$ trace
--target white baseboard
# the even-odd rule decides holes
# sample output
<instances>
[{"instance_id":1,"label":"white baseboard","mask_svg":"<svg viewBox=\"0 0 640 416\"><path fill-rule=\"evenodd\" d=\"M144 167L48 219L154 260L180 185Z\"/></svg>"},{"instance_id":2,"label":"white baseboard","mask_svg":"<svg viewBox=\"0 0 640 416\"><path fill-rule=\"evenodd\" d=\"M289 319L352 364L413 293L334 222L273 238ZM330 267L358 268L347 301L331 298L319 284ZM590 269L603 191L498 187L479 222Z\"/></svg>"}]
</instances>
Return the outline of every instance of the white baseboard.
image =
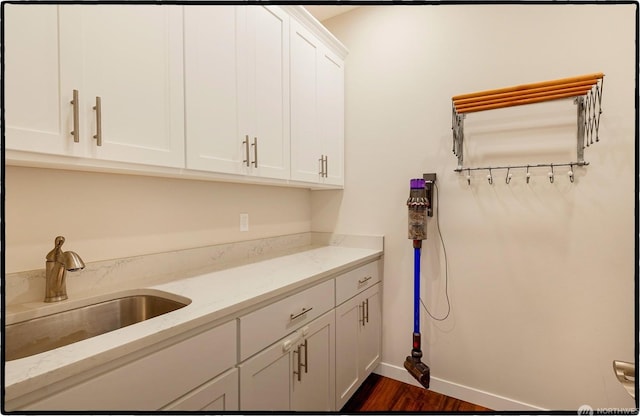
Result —
<instances>
[{"instance_id":1,"label":"white baseboard","mask_svg":"<svg viewBox=\"0 0 640 416\"><path fill-rule=\"evenodd\" d=\"M461 400L499 411L545 411L546 409L522 402L452 382L434 377L431 377L429 390L449 396ZM375 369L374 373L420 387L422 386L408 373L404 367L400 367L386 363L382 363Z\"/></svg>"}]
</instances>

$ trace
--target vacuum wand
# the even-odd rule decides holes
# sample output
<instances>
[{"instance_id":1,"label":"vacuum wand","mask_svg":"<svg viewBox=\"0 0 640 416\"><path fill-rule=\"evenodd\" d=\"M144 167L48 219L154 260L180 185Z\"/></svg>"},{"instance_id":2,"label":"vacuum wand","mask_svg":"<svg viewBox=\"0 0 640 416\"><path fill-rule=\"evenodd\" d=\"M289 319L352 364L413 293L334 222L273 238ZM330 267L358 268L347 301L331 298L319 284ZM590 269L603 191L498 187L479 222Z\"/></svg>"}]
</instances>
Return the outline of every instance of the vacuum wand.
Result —
<instances>
[{"instance_id":1,"label":"vacuum wand","mask_svg":"<svg viewBox=\"0 0 640 416\"><path fill-rule=\"evenodd\" d=\"M426 239L426 219L430 206L424 179L412 179L410 185L411 185L410 196L407 202L409 211L408 234L409 239L413 240L414 256L414 321L413 338L411 355L406 357L404 366L413 377L425 388L429 388L430 376L430 370L428 366L420 360L423 355L421 349L420 318L420 265L422 241Z\"/></svg>"}]
</instances>

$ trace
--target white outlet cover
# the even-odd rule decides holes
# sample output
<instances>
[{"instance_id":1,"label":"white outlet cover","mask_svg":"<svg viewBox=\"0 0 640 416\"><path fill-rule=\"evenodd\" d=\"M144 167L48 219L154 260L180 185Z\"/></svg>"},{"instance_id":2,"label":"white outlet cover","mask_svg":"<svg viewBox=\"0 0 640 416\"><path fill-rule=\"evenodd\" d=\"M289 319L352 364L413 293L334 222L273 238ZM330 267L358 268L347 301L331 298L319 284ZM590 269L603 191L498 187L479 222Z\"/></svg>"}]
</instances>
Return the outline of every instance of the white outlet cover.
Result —
<instances>
[{"instance_id":1,"label":"white outlet cover","mask_svg":"<svg viewBox=\"0 0 640 416\"><path fill-rule=\"evenodd\" d=\"M240 230L241 232L245 232L249 230L249 214L247 213L240 213Z\"/></svg>"}]
</instances>

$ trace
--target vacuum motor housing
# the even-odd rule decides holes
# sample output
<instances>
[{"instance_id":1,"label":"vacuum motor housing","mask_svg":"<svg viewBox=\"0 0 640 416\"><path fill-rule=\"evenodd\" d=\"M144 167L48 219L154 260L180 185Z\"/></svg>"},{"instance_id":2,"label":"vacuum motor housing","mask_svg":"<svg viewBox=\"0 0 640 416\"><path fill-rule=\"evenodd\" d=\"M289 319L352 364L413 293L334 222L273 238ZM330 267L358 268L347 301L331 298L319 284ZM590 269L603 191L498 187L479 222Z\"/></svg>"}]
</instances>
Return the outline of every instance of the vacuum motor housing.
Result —
<instances>
[{"instance_id":1,"label":"vacuum motor housing","mask_svg":"<svg viewBox=\"0 0 640 416\"><path fill-rule=\"evenodd\" d=\"M430 205L427 195L424 179L412 179L410 182L410 195L407 201L408 211L409 209L408 222L408 238L411 240L424 240L427 238L426 231L427 231L426 224L427 211Z\"/></svg>"}]
</instances>

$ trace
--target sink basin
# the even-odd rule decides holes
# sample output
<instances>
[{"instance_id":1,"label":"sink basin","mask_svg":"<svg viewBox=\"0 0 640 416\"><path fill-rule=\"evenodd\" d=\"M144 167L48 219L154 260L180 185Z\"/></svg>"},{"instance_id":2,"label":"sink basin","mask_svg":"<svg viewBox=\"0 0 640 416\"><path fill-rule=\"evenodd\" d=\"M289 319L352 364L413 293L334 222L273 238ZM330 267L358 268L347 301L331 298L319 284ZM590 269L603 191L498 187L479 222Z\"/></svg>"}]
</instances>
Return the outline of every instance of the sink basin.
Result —
<instances>
[{"instance_id":1,"label":"sink basin","mask_svg":"<svg viewBox=\"0 0 640 416\"><path fill-rule=\"evenodd\" d=\"M102 334L156 317L180 309L188 304L153 295L134 295L101 302L5 326L5 359L9 361L30 356Z\"/></svg>"}]
</instances>

